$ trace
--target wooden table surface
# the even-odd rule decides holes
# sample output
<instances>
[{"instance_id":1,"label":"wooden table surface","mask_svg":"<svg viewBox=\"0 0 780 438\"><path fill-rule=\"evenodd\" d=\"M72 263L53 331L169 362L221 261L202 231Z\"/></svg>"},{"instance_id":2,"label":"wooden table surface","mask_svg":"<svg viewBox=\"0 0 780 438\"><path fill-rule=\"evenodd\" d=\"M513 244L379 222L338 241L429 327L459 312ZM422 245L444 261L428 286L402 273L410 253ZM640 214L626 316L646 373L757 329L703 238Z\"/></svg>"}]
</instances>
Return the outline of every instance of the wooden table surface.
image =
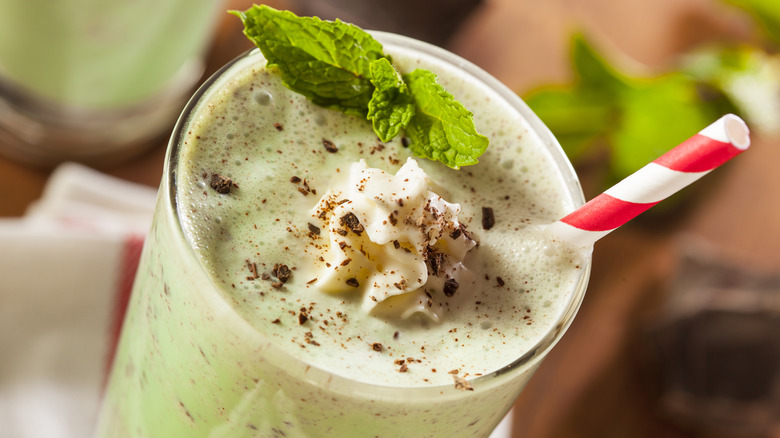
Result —
<instances>
[{"instance_id":1,"label":"wooden table surface","mask_svg":"<svg viewBox=\"0 0 780 438\"><path fill-rule=\"evenodd\" d=\"M708 240L718 251L771 272L780 269L780 183L778 139L756 133L751 150L698 183L712 186L698 195L691 211L662 226L628 225L596 243L591 282L581 310L567 334L549 356L516 403L514 437L667 437L710 436L706 433L686 431L659 415L657 377L641 362L642 333L665 298L664 288L673 272L681 236L692 235ZM550 81L565 81L569 76L566 44L571 30L585 30L604 49L631 59L638 69L658 72L674 61L676 54L710 38L750 38L754 29L748 19L716 0L621 0L549 0L545 2L494 0L485 2L447 43L446 47L476 63L519 92ZM0 157L0 216L19 216L41 193L49 171L27 167ZM102 170L124 179L156 187L160 180L166 141L159 141L142 155L122 165ZM235 18L225 16L208 59L209 73L249 47ZM296 8L297 1L269 1L271 6ZM248 1L232 0L230 7L244 8Z\"/></svg>"}]
</instances>

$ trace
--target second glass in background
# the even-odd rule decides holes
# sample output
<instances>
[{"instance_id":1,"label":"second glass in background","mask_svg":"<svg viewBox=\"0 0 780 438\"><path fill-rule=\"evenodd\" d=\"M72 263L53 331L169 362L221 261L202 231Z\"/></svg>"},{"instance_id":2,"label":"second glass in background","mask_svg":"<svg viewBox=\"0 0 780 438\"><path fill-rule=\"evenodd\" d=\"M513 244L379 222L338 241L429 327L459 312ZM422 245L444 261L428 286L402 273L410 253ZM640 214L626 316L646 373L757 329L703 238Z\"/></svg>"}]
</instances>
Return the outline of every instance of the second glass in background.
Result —
<instances>
[{"instance_id":1,"label":"second glass in background","mask_svg":"<svg viewBox=\"0 0 780 438\"><path fill-rule=\"evenodd\" d=\"M17 160L39 166L51 166L70 160L95 165L116 163L141 151L150 140L167 133L204 69L203 57L214 30L222 0L142 0L138 1L66 0L53 2L44 0L0 0L0 152Z\"/></svg>"}]
</instances>

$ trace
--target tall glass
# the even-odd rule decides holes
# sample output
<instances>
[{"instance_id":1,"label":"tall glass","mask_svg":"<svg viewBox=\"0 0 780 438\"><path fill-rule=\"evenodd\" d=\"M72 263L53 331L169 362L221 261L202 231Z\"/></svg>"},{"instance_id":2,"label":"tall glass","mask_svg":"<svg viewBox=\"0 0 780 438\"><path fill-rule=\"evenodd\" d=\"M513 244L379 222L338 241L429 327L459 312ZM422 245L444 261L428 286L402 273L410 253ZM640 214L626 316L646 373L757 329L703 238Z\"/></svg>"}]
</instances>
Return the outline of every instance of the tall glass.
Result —
<instances>
[{"instance_id":1,"label":"tall glass","mask_svg":"<svg viewBox=\"0 0 780 438\"><path fill-rule=\"evenodd\" d=\"M552 291L569 297L558 317L533 347L493 372L469 380L472 391L450 384L431 387L397 387L361 382L324 370L291 355L236 313L200 261L182 225L179 197L184 196L177 188L177 173L184 164L179 156L193 120L207 116L209 101L236 72L265 64L261 54L255 49L231 62L204 84L187 105L171 138L153 226L147 240L99 422L98 437L199 437L285 436L306 437L395 436L399 437L446 436L488 436L506 413L539 364L569 326L583 298L589 274L590 254L585 255L585 265L568 290ZM402 50L461 70L463 77L493 91L526 121L548 158L572 209L584 202L577 177L556 140L526 105L512 92L476 66L442 49L397 35L378 32L374 34L390 55Z\"/></svg>"},{"instance_id":2,"label":"tall glass","mask_svg":"<svg viewBox=\"0 0 780 438\"><path fill-rule=\"evenodd\" d=\"M46 167L70 160L96 165L114 164L140 152L153 140L169 130L203 73L205 53L216 25L221 0L23 0L0 0L0 153L26 163Z\"/></svg>"}]
</instances>

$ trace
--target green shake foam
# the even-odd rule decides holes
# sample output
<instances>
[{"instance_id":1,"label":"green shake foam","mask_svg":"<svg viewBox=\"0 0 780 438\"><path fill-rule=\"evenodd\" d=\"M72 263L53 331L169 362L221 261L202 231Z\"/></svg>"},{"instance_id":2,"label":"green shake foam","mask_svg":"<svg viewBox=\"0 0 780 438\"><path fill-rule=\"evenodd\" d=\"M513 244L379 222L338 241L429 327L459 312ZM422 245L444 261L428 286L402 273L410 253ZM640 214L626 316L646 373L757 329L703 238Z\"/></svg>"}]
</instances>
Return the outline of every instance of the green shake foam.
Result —
<instances>
[{"instance_id":1,"label":"green shake foam","mask_svg":"<svg viewBox=\"0 0 780 438\"><path fill-rule=\"evenodd\" d=\"M417 295L431 310L407 312L383 304L365 307L366 284L355 284L337 291L322 288L329 228L317 213L317 203L341 184L355 162L393 175L412 157L402 138L380 143L366 120L319 107L285 87L257 50L240 59L211 83L184 118L171 160L171 187L164 181L158 215L142 263L100 426L101 432L124 430L128 436L456 436L486 436L503 416L545 353L564 331L577 307L586 283L589 255L550 240L543 228L582 202L570 169L554 145L546 145L528 111L488 76L445 52L400 36L377 34L401 73L420 67L433 71L442 85L473 112L477 130L490 138L491 146L476 165L454 170L434 161L415 159L436 195L460 207L457 219L477 245L466 253L455 291L433 281Z\"/></svg>"}]
</instances>

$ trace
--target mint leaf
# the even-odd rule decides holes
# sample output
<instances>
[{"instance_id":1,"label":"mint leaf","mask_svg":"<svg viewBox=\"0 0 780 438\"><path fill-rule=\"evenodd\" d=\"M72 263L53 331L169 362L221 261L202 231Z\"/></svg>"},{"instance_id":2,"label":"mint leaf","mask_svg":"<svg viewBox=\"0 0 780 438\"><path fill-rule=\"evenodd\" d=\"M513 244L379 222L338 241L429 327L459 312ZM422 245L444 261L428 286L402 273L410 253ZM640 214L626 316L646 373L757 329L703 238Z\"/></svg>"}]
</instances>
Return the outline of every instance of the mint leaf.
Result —
<instances>
[{"instance_id":1,"label":"mint leaf","mask_svg":"<svg viewBox=\"0 0 780 438\"><path fill-rule=\"evenodd\" d=\"M596 88L600 89L602 93L613 93L620 90L625 84L622 75L613 67L590 45L583 35L579 34L573 34L571 45L572 66L577 75L577 79L583 88Z\"/></svg>"},{"instance_id":2,"label":"mint leaf","mask_svg":"<svg viewBox=\"0 0 780 438\"><path fill-rule=\"evenodd\" d=\"M280 11L264 5L256 5L244 12L232 12L243 21L245 34L262 52L268 61L269 66L277 66L281 73L283 82L291 89L309 98L313 103L355 115L365 116L374 88L370 81L370 63L384 56L381 45L368 33L353 25L339 21L323 21L316 17L299 17L288 11Z\"/></svg>"},{"instance_id":3,"label":"mint leaf","mask_svg":"<svg viewBox=\"0 0 780 438\"><path fill-rule=\"evenodd\" d=\"M386 58L381 58L370 64L371 82L375 87L372 97L368 104L368 119L372 121L373 129L383 143L389 141L397 135L401 129L407 126L415 111L412 99L407 86L403 81L400 75Z\"/></svg>"},{"instance_id":4,"label":"mint leaf","mask_svg":"<svg viewBox=\"0 0 780 438\"><path fill-rule=\"evenodd\" d=\"M416 111L405 131L412 141L410 148L415 155L439 161L450 167L457 169L461 166L476 164L478 157L487 149L489 139L477 132L473 121L472 114L438 83L434 74L426 70L417 69L410 74L404 76L416 104Z\"/></svg>"},{"instance_id":5,"label":"mint leaf","mask_svg":"<svg viewBox=\"0 0 780 438\"><path fill-rule=\"evenodd\" d=\"M593 146L605 135L617 116L613 96L596 88L567 86L546 86L524 97L524 100L554 133L566 152L570 160L576 163L590 160L590 157L600 153Z\"/></svg>"},{"instance_id":6,"label":"mint leaf","mask_svg":"<svg viewBox=\"0 0 780 438\"><path fill-rule=\"evenodd\" d=\"M631 86L624 90L619 100L620 108L620 117L608 131L609 142L612 146L611 170L616 179L629 175L685 140L716 119L720 113L710 104L701 100L696 84L688 77L678 73L672 73L642 80L638 79L633 80Z\"/></svg>"}]
</instances>

